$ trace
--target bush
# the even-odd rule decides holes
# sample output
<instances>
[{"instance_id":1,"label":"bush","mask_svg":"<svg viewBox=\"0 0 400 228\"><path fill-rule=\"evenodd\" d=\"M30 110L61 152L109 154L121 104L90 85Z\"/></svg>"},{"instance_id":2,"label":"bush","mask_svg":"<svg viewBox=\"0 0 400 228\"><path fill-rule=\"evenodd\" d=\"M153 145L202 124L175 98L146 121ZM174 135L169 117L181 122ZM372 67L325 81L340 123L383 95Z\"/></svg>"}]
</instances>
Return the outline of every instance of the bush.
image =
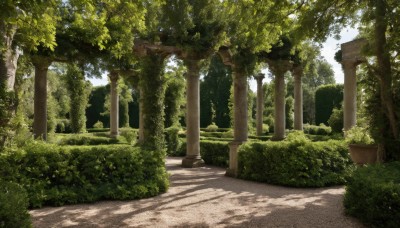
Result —
<instances>
[{"instance_id":1,"label":"bush","mask_svg":"<svg viewBox=\"0 0 400 228\"><path fill-rule=\"evenodd\" d=\"M328 120L328 123L332 130L332 132L338 133L342 133L343 131L344 122L343 117L343 110L341 109L334 108L331 115Z\"/></svg>"},{"instance_id":2,"label":"bush","mask_svg":"<svg viewBox=\"0 0 400 228\"><path fill-rule=\"evenodd\" d=\"M71 129L70 121L67 119L57 119L56 122L56 130L55 128L56 133L71 133L72 130Z\"/></svg>"},{"instance_id":3,"label":"bush","mask_svg":"<svg viewBox=\"0 0 400 228\"><path fill-rule=\"evenodd\" d=\"M127 128L120 128L119 131L120 131L120 135L126 139L127 143L131 145L135 143L137 138L137 134L138 134L136 130L137 129Z\"/></svg>"},{"instance_id":4,"label":"bush","mask_svg":"<svg viewBox=\"0 0 400 228\"><path fill-rule=\"evenodd\" d=\"M234 132L232 129L228 131L222 133L220 137L223 138L231 138L231 140L234 136Z\"/></svg>"},{"instance_id":5,"label":"bush","mask_svg":"<svg viewBox=\"0 0 400 228\"><path fill-rule=\"evenodd\" d=\"M98 120L93 126L93 128L104 128L104 126L103 122L102 122Z\"/></svg>"},{"instance_id":6,"label":"bush","mask_svg":"<svg viewBox=\"0 0 400 228\"><path fill-rule=\"evenodd\" d=\"M126 145L98 146L67 146L61 147L53 144L45 144L41 142L35 142L22 149L0 155L0 175L7 181L19 183L28 191L30 207L40 207L44 205L58 205L91 202L106 199L135 199L153 196L166 191L168 184L168 180L164 165L164 152L149 151Z\"/></svg>"},{"instance_id":7,"label":"bush","mask_svg":"<svg viewBox=\"0 0 400 228\"><path fill-rule=\"evenodd\" d=\"M213 165L221 167L226 167L228 166L229 158L229 147L228 145L231 140L229 141L219 141L204 140L200 141L200 153L202 158L208 166L209 165ZM180 146L178 150L173 153L168 154L171 156L185 156L186 154L186 141L182 141Z\"/></svg>"},{"instance_id":8,"label":"bush","mask_svg":"<svg viewBox=\"0 0 400 228\"><path fill-rule=\"evenodd\" d=\"M221 167L228 167L229 163L229 145L228 147L229 142L225 141L201 141L200 144L200 152L201 156L205 163L205 164L218 166Z\"/></svg>"},{"instance_id":9,"label":"bush","mask_svg":"<svg viewBox=\"0 0 400 228\"><path fill-rule=\"evenodd\" d=\"M330 84L328 85L323 85L319 87L318 88L315 93L315 120L316 124L322 124L320 123L328 124L328 120L332 113L333 108L339 108L341 105L342 100L343 102L343 85L335 84Z\"/></svg>"},{"instance_id":10,"label":"bush","mask_svg":"<svg viewBox=\"0 0 400 228\"><path fill-rule=\"evenodd\" d=\"M373 165L357 169L349 180L346 189L344 200L345 212L348 214L358 218L364 222L377 227L398 227L400 219L400 162L393 162L393 163Z\"/></svg>"},{"instance_id":11,"label":"bush","mask_svg":"<svg viewBox=\"0 0 400 228\"><path fill-rule=\"evenodd\" d=\"M218 127L213 121L213 123L207 126L206 131L209 132L217 132L218 131Z\"/></svg>"},{"instance_id":12,"label":"bush","mask_svg":"<svg viewBox=\"0 0 400 228\"><path fill-rule=\"evenodd\" d=\"M238 170L238 174L240 178L257 181L288 186L301 187L319 187L333 185L344 184L346 179L349 175L354 167L348 153L346 144L342 141L311 142L297 133L288 137L287 141L262 143L260 142L252 142L244 144L239 148L238 161L239 165Z\"/></svg>"},{"instance_id":13,"label":"bush","mask_svg":"<svg viewBox=\"0 0 400 228\"><path fill-rule=\"evenodd\" d=\"M179 154L178 152L180 148L182 143L180 139L178 134L181 128L174 126L171 127L165 129L165 135L167 151L167 154L172 156L173 155Z\"/></svg>"},{"instance_id":14,"label":"bush","mask_svg":"<svg viewBox=\"0 0 400 228\"><path fill-rule=\"evenodd\" d=\"M102 133L106 132L110 132L110 129L108 128L90 128L86 130L90 133L99 133L104 132Z\"/></svg>"},{"instance_id":15,"label":"bush","mask_svg":"<svg viewBox=\"0 0 400 228\"><path fill-rule=\"evenodd\" d=\"M28 197L26 191L18 184L0 181L0 227L19 227L23 228L28 227L33 227L30 220L30 216L27 210L28 206Z\"/></svg>"},{"instance_id":16,"label":"bush","mask_svg":"<svg viewBox=\"0 0 400 228\"><path fill-rule=\"evenodd\" d=\"M73 134L60 139L62 140L58 143L61 145L101 145L116 144L120 142L118 138L114 138L97 136L93 136L77 134Z\"/></svg>"},{"instance_id":17,"label":"bush","mask_svg":"<svg viewBox=\"0 0 400 228\"><path fill-rule=\"evenodd\" d=\"M304 124L303 129L306 134L317 135L330 135L332 131L330 127L326 126L323 124L321 124L318 126L306 124Z\"/></svg>"},{"instance_id":18,"label":"bush","mask_svg":"<svg viewBox=\"0 0 400 228\"><path fill-rule=\"evenodd\" d=\"M200 132L200 136L207 137L217 137L221 138L223 136L221 135L225 135L228 133L224 132Z\"/></svg>"}]
</instances>

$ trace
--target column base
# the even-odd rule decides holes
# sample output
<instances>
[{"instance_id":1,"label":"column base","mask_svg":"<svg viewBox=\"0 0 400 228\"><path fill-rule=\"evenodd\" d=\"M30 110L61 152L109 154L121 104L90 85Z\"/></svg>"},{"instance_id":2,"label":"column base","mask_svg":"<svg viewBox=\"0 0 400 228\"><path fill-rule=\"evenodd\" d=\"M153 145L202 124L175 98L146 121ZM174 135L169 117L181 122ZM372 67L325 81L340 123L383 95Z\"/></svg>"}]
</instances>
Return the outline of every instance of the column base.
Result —
<instances>
[{"instance_id":1,"label":"column base","mask_svg":"<svg viewBox=\"0 0 400 228\"><path fill-rule=\"evenodd\" d=\"M285 139L285 136L281 137L283 136L274 136L269 140L274 141L281 141Z\"/></svg>"},{"instance_id":2,"label":"column base","mask_svg":"<svg viewBox=\"0 0 400 228\"><path fill-rule=\"evenodd\" d=\"M119 134L119 132L111 132L110 135L111 138L116 138Z\"/></svg>"},{"instance_id":3,"label":"column base","mask_svg":"<svg viewBox=\"0 0 400 228\"><path fill-rule=\"evenodd\" d=\"M203 159L199 158L195 158L185 157L182 161L182 167L187 168L194 168L201 167L205 166L205 163Z\"/></svg>"},{"instance_id":4,"label":"column base","mask_svg":"<svg viewBox=\"0 0 400 228\"><path fill-rule=\"evenodd\" d=\"M238 176L237 173L237 169L232 169L228 168L226 171L225 176L230 177L236 178Z\"/></svg>"}]
</instances>

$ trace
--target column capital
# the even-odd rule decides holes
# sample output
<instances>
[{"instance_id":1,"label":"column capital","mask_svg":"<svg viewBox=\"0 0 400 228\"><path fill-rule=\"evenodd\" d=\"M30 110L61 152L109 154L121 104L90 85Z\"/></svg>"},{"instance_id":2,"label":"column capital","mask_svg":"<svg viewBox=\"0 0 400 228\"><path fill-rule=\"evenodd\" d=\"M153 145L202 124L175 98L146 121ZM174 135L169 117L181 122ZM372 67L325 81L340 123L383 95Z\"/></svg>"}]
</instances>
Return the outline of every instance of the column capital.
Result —
<instances>
[{"instance_id":1,"label":"column capital","mask_svg":"<svg viewBox=\"0 0 400 228\"><path fill-rule=\"evenodd\" d=\"M303 74L303 66L301 65L297 65L296 67L295 65L292 69L292 73L295 78L297 77L301 78Z\"/></svg>"},{"instance_id":2,"label":"column capital","mask_svg":"<svg viewBox=\"0 0 400 228\"><path fill-rule=\"evenodd\" d=\"M263 79L265 78L265 74L261 73L258 74L253 77L256 79L257 83L262 83Z\"/></svg>"},{"instance_id":3,"label":"column capital","mask_svg":"<svg viewBox=\"0 0 400 228\"><path fill-rule=\"evenodd\" d=\"M354 59L345 59L347 60L342 60L341 63L343 69L349 69L349 68L351 69L357 67L357 66L360 62L358 60Z\"/></svg>"},{"instance_id":4,"label":"column capital","mask_svg":"<svg viewBox=\"0 0 400 228\"><path fill-rule=\"evenodd\" d=\"M272 73L276 76L280 75L284 75L287 71L291 69L293 64L291 61L287 60L268 60L267 62Z\"/></svg>"},{"instance_id":5,"label":"column capital","mask_svg":"<svg viewBox=\"0 0 400 228\"><path fill-rule=\"evenodd\" d=\"M113 70L109 72L109 77L112 82L116 82L119 78L119 75L117 71Z\"/></svg>"}]
</instances>

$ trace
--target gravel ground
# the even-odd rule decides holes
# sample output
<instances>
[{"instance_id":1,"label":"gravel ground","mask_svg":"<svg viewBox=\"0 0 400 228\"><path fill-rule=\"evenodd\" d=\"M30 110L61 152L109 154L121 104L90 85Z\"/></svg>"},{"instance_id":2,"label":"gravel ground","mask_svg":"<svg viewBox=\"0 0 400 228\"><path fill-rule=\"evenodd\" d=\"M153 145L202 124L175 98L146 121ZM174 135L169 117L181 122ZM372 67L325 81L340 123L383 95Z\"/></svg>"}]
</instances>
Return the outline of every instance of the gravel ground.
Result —
<instances>
[{"instance_id":1,"label":"gravel ground","mask_svg":"<svg viewBox=\"0 0 400 228\"><path fill-rule=\"evenodd\" d=\"M86 204L57 207L48 207L30 211L34 227L199 227L320 227L364 227L359 222L343 214L342 200L344 192L344 187L336 187L313 189L290 188L270 185L229 178L224 176L225 170L220 168L208 167L189 169L184 169L180 167L181 158L168 158L166 164L171 177L171 185L167 193L152 198L132 201L105 201L92 204Z\"/></svg>"}]
</instances>

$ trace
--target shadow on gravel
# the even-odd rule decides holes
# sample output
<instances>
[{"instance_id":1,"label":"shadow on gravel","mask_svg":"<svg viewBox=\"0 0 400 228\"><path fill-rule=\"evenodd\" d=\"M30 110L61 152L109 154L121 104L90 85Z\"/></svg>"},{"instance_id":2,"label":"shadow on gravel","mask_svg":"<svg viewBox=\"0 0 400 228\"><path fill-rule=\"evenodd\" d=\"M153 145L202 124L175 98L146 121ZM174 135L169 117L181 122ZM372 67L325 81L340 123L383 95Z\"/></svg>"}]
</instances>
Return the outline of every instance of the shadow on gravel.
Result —
<instances>
[{"instance_id":1,"label":"shadow on gravel","mask_svg":"<svg viewBox=\"0 0 400 228\"><path fill-rule=\"evenodd\" d=\"M359 223L343 215L342 203L343 187L337 187L313 189L286 188L230 178L224 176L225 170L220 168L212 167L189 169L183 169L179 165L182 158L169 158L166 165L170 175L171 186L168 192L156 197L133 201L105 201L92 204L74 205L55 208L50 207L31 211L34 227L200 227L298 227L362 227Z\"/></svg>"}]
</instances>

